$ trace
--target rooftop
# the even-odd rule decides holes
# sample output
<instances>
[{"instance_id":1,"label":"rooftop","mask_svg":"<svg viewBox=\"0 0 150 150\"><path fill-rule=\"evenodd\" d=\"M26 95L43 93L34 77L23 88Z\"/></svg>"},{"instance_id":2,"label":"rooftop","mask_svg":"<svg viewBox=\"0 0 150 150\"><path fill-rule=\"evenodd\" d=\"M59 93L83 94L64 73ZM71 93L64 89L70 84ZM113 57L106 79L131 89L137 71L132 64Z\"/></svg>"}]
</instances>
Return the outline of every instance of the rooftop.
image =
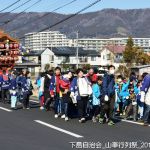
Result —
<instances>
[{"instance_id":1,"label":"rooftop","mask_svg":"<svg viewBox=\"0 0 150 150\"><path fill-rule=\"evenodd\" d=\"M149 65L143 65L139 66L131 67L133 69L137 69L146 68L150 67L150 63Z\"/></svg>"},{"instance_id":2,"label":"rooftop","mask_svg":"<svg viewBox=\"0 0 150 150\"><path fill-rule=\"evenodd\" d=\"M125 50L125 46L119 45L109 45L104 48L106 48L112 52L116 54L122 54Z\"/></svg>"},{"instance_id":3,"label":"rooftop","mask_svg":"<svg viewBox=\"0 0 150 150\"><path fill-rule=\"evenodd\" d=\"M52 51L55 55L62 56L67 56L65 55L72 56L76 56L77 49L74 47L54 47L53 46ZM79 56L99 56L100 55L99 52L98 52L94 50L82 50L84 49L80 47L79 46L78 51ZM51 49L50 47L49 49Z\"/></svg>"},{"instance_id":4,"label":"rooftop","mask_svg":"<svg viewBox=\"0 0 150 150\"><path fill-rule=\"evenodd\" d=\"M55 54L55 55L60 56L76 56L77 49L74 47L54 47L50 48L47 48ZM79 56L100 56L100 53L94 50L83 50L83 48L79 47L78 52ZM33 51L35 50L28 52L30 53L26 53L22 56L39 56L47 49L40 51L42 50Z\"/></svg>"}]
</instances>

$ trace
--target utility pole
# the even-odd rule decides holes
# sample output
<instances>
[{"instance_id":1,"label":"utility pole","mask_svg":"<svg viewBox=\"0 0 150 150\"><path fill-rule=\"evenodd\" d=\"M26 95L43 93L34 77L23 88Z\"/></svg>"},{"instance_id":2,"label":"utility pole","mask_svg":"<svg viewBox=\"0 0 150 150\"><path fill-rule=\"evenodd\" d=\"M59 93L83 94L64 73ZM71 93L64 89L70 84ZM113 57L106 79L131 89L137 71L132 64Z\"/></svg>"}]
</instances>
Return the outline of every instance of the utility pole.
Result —
<instances>
[{"instance_id":1,"label":"utility pole","mask_svg":"<svg viewBox=\"0 0 150 150\"><path fill-rule=\"evenodd\" d=\"M78 57L79 53L78 55L79 52L78 41L79 36L79 32L77 30L76 35L76 55L77 67L78 70L79 66L79 61Z\"/></svg>"}]
</instances>

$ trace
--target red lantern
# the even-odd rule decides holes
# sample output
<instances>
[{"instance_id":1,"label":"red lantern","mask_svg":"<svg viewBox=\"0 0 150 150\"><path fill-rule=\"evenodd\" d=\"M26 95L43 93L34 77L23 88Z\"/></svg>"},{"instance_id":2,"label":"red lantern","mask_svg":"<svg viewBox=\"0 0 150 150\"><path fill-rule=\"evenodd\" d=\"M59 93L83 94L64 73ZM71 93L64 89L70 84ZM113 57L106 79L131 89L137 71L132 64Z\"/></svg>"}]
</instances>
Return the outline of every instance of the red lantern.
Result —
<instances>
[{"instance_id":1,"label":"red lantern","mask_svg":"<svg viewBox=\"0 0 150 150\"><path fill-rule=\"evenodd\" d=\"M3 62L6 62L6 59L4 55L3 58Z\"/></svg>"},{"instance_id":2,"label":"red lantern","mask_svg":"<svg viewBox=\"0 0 150 150\"><path fill-rule=\"evenodd\" d=\"M14 51L14 54L17 55L17 51Z\"/></svg>"},{"instance_id":3,"label":"red lantern","mask_svg":"<svg viewBox=\"0 0 150 150\"><path fill-rule=\"evenodd\" d=\"M0 46L1 50L2 49L5 47L4 44L1 43Z\"/></svg>"},{"instance_id":4,"label":"red lantern","mask_svg":"<svg viewBox=\"0 0 150 150\"><path fill-rule=\"evenodd\" d=\"M18 57L14 57L14 60L17 61L19 60Z\"/></svg>"},{"instance_id":5,"label":"red lantern","mask_svg":"<svg viewBox=\"0 0 150 150\"><path fill-rule=\"evenodd\" d=\"M9 44L5 44L5 48L8 49L9 49Z\"/></svg>"},{"instance_id":6,"label":"red lantern","mask_svg":"<svg viewBox=\"0 0 150 150\"><path fill-rule=\"evenodd\" d=\"M3 62L4 61L4 57L5 56L1 57L1 61Z\"/></svg>"},{"instance_id":7,"label":"red lantern","mask_svg":"<svg viewBox=\"0 0 150 150\"><path fill-rule=\"evenodd\" d=\"M13 61L13 59L14 58L10 57L10 61Z\"/></svg>"},{"instance_id":8,"label":"red lantern","mask_svg":"<svg viewBox=\"0 0 150 150\"><path fill-rule=\"evenodd\" d=\"M14 48L18 48L19 46L16 42L14 45Z\"/></svg>"},{"instance_id":9,"label":"red lantern","mask_svg":"<svg viewBox=\"0 0 150 150\"><path fill-rule=\"evenodd\" d=\"M15 54L13 53L15 52L11 51L11 55Z\"/></svg>"},{"instance_id":10,"label":"red lantern","mask_svg":"<svg viewBox=\"0 0 150 150\"><path fill-rule=\"evenodd\" d=\"M11 59L10 55L9 57L8 55L8 61L12 60Z\"/></svg>"},{"instance_id":11,"label":"red lantern","mask_svg":"<svg viewBox=\"0 0 150 150\"><path fill-rule=\"evenodd\" d=\"M3 64L4 60L4 57L1 57L1 61Z\"/></svg>"},{"instance_id":12,"label":"red lantern","mask_svg":"<svg viewBox=\"0 0 150 150\"><path fill-rule=\"evenodd\" d=\"M8 62L9 58L7 55L5 58L5 62Z\"/></svg>"},{"instance_id":13,"label":"red lantern","mask_svg":"<svg viewBox=\"0 0 150 150\"><path fill-rule=\"evenodd\" d=\"M12 49L13 48L13 44L9 44L9 48Z\"/></svg>"}]
</instances>

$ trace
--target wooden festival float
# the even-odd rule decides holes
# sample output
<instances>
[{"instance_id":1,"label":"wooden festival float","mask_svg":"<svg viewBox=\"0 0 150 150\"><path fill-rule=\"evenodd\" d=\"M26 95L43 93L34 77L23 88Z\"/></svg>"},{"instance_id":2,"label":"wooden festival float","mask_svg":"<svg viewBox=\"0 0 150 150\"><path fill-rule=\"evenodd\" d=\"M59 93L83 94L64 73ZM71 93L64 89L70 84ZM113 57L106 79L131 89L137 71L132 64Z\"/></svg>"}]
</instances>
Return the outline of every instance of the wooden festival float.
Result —
<instances>
[{"instance_id":1,"label":"wooden festival float","mask_svg":"<svg viewBox=\"0 0 150 150\"><path fill-rule=\"evenodd\" d=\"M7 70L5 71L12 69L13 69L14 66L16 61L18 60L19 50L19 41L13 38L7 34L0 30L0 70Z\"/></svg>"}]
</instances>

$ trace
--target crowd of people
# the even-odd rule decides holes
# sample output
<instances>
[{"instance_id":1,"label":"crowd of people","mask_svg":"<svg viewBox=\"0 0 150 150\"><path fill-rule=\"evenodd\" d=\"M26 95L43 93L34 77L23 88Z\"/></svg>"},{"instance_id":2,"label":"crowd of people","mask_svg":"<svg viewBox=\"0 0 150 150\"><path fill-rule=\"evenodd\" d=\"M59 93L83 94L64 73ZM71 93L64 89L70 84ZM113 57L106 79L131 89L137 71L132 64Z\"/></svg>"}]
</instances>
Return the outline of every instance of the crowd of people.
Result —
<instances>
[{"instance_id":1,"label":"crowd of people","mask_svg":"<svg viewBox=\"0 0 150 150\"><path fill-rule=\"evenodd\" d=\"M93 68L89 69L88 73L84 75L84 71L81 69L77 69L75 73L68 71L64 73L61 73L61 68L57 66L54 70L50 70L40 73L34 84L36 84L38 91L38 97L40 104L40 110L53 111L54 113L54 117L63 119L67 122L71 118L78 117L80 123L83 123L90 119L95 123L97 122L101 124L106 123L109 125L115 125L115 118L120 118L129 119L142 122L144 126L148 125L150 110L150 74L144 73L140 78L133 72L131 73L129 78L124 77L121 75L115 75L115 67L112 65L108 67L108 72L103 75L105 76L99 76L95 73ZM29 71L24 70L20 72L14 71L9 71L7 74L5 70L0 76L0 84L1 100L3 103L10 102L12 109L17 109L17 102L21 103L24 109L30 109L30 105L29 100L32 93L33 88L31 79L31 75Z\"/></svg>"},{"instance_id":2,"label":"crowd of people","mask_svg":"<svg viewBox=\"0 0 150 150\"><path fill-rule=\"evenodd\" d=\"M2 72L0 72L0 90L1 102L6 103L10 103L11 105L11 109L17 109L17 103L22 103L23 109L28 109L30 108L29 103L29 99L32 94L33 86L32 87L32 82L30 76L31 78L31 73L29 71L25 70L23 70L19 72L15 70L11 70L6 72L5 70Z\"/></svg>"}]
</instances>

